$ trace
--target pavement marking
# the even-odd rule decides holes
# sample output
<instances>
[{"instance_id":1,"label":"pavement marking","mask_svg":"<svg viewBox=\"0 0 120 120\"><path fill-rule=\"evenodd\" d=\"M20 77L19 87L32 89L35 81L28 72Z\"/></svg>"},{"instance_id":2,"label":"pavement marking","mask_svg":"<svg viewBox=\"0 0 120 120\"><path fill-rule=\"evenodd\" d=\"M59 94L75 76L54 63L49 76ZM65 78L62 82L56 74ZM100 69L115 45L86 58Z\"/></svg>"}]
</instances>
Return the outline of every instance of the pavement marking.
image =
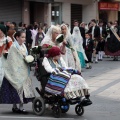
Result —
<instances>
[{"instance_id":1,"label":"pavement marking","mask_svg":"<svg viewBox=\"0 0 120 120\"><path fill-rule=\"evenodd\" d=\"M50 117L52 118L48 117L50 118L44 117L27 117L13 116L0 116L0 118L14 119L40 119L44 120L42 119L47 120L52 120L50 119L54 120L58 119L58 118L54 118ZM70 120L74 120L74 118L59 118L61 120L68 120L66 119Z\"/></svg>"},{"instance_id":2,"label":"pavement marking","mask_svg":"<svg viewBox=\"0 0 120 120\"><path fill-rule=\"evenodd\" d=\"M106 90L112 86L118 84L120 81L120 79L116 80L107 84L108 85L103 86L92 92L91 93L92 95L96 95Z\"/></svg>"},{"instance_id":3,"label":"pavement marking","mask_svg":"<svg viewBox=\"0 0 120 120\"><path fill-rule=\"evenodd\" d=\"M120 74L117 73L119 73L120 69L120 68L114 70L108 71L100 75L95 76L97 77L90 78L87 82L90 88L90 91L91 95L96 95L101 93L105 91L111 87L115 87L118 83L119 85L120 79ZM116 72L117 74L115 74Z\"/></svg>"}]
</instances>

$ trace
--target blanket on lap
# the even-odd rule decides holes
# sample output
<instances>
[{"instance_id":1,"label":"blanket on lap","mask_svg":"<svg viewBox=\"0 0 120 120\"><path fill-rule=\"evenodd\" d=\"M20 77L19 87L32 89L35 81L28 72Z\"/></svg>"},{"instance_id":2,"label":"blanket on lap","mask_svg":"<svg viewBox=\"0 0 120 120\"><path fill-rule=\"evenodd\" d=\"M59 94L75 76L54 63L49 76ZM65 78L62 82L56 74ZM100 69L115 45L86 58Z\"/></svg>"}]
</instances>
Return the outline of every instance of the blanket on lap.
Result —
<instances>
[{"instance_id":1,"label":"blanket on lap","mask_svg":"<svg viewBox=\"0 0 120 120\"><path fill-rule=\"evenodd\" d=\"M76 74L81 75L81 73L77 70L72 69L60 68L56 68L55 71L56 69L56 74L51 74L49 78L46 86L45 89L46 92L53 94L63 95L64 93L64 89L65 91L66 86L71 78L72 73L73 74Z\"/></svg>"},{"instance_id":2,"label":"blanket on lap","mask_svg":"<svg viewBox=\"0 0 120 120\"><path fill-rule=\"evenodd\" d=\"M48 80L47 84L45 88L45 91L52 94L63 95L64 94L64 90L71 77L71 74L65 70L61 71L58 70L56 74L51 74Z\"/></svg>"}]
</instances>

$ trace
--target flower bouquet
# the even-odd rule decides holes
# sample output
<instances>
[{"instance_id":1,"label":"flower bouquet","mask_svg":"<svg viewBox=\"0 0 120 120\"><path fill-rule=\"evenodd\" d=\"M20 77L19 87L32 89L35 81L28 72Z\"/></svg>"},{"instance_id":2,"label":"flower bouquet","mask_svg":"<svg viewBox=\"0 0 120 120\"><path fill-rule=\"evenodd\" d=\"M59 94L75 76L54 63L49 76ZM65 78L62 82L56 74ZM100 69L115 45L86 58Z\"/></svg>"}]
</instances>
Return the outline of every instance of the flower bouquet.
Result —
<instances>
[{"instance_id":1,"label":"flower bouquet","mask_svg":"<svg viewBox=\"0 0 120 120\"><path fill-rule=\"evenodd\" d=\"M52 48L52 46L48 44L43 44L42 49L47 49L48 47L48 49Z\"/></svg>"},{"instance_id":2,"label":"flower bouquet","mask_svg":"<svg viewBox=\"0 0 120 120\"><path fill-rule=\"evenodd\" d=\"M52 46L48 44L43 44L41 51L41 55L44 57L47 56L47 52L52 48Z\"/></svg>"},{"instance_id":3,"label":"flower bouquet","mask_svg":"<svg viewBox=\"0 0 120 120\"><path fill-rule=\"evenodd\" d=\"M34 60L34 57L31 55L29 55L25 57L25 62L29 64L32 64Z\"/></svg>"}]
</instances>

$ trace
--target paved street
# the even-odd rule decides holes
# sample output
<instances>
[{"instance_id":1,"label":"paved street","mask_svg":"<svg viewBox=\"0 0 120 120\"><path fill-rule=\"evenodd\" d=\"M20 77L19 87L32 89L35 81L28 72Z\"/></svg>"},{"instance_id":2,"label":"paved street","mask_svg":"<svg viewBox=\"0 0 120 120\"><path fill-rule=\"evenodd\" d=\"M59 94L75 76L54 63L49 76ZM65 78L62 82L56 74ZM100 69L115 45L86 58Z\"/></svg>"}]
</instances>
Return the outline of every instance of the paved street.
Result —
<instances>
[{"instance_id":1,"label":"paved street","mask_svg":"<svg viewBox=\"0 0 120 120\"><path fill-rule=\"evenodd\" d=\"M97 64L93 63L92 65L93 67L91 70L83 69L82 75L86 80L89 85L90 89L91 97L91 101L92 99L93 103L91 106L85 107L85 111L84 115L80 117L75 114L74 106L71 106L69 111L65 114L62 114L60 120L71 120L75 119L84 120L120 120L120 92L119 94L120 88L120 59L119 57L119 61L112 61L112 58L105 58L104 61L101 61ZM52 117L51 111L47 110L46 111L44 115L39 117L39 116L34 115L34 114L32 111L32 104L30 103L24 106L29 111L29 115L25 115L13 114L11 111L12 106L10 105L0 105L0 120L16 120L16 119L20 120L24 119L25 120L29 119L30 120L34 120L32 119L39 120L52 120L57 119ZM33 75L33 72L31 72L31 77L32 75L34 87L39 86L39 82L37 81ZM38 96L37 92L36 95L37 96Z\"/></svg>"}]
</instances>

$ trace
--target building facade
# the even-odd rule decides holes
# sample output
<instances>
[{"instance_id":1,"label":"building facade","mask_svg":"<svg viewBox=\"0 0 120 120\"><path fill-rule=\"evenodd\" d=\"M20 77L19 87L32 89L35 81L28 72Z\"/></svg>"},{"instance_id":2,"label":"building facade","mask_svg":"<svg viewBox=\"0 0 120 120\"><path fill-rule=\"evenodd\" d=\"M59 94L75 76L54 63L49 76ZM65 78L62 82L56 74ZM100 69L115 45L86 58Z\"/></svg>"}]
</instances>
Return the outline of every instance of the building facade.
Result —
<instances>
[{"instance_id":1,"label":"building facade","mask_svg":"<svg viewBox=\"0 0 120 120\"><path fill-rule=\"evenodd\" d=\"M21 22L28 24L32 23L35 21L37 22L48 23L49 25L54 24L61 24L62 22L63 21L71 25L73 20L76 19L77 19L81 22L83 21L87 22L91 19L96 17L95 8L96 10L94 2L91 0L53 0L14 0L8 1L10 0L3 0L5 1L0 1L0 21L4 21L4 22L8 21L13 22L13 21L17 23Z\"/></svg>"},{"instance_id":2,"label":"building facade","mask_svg":"<svg viewBox=\"0 0 120 120\"><path fill-rule=\"evenodd\" d=\"M80 22L85 21L83 22L88 22L91 20L89 19L95 18L96 20L96 13L97 15L96 8L96 2L95 2L92 0L61 0L57 0L46 2L41 2L41 0L34 0L28 1L30 0L24 0L23 8L23 22L26 23L32 23L33 21L40 22L48 23L48 25L55 24L61 24L63 21L69 24L70 25L72 25L73 21L73 20L77 19Z\"/></svg>"},{"instance_id":3,"label":"building facade","mask_svg":"<svg viewBox=\"0 0 120 120\"><path fill-rule=\"evenodd\" d=\"M120 13L120 1L111 0L113 1L109 0L107 1L100 1L98 4L98 9L99 19L103 19L105 22L109 21L113 21L114 22L116 20L120 20L120 15L119 17Z\"/></svg>"},{"instance_id":4,"label":"building facade","mask_svg":"<svg viewBox=\"0 0 120 120\"><path fill-rule=\"evenodd\" d=\"M119 14L120 16L120 5L119 0L117 1L112 0L112 2L108 0L107 1L106 3L111 3L107 6L113 5L113 7L114 7L118 5L119 8L115 9L107 8L102 9L105 5L105 3L101 0L102 1L98 0L9 0L3 0L5 1L0 1L0 21L4 21L4 22L8 21L13 22L13 21L17 23L21 22L28 24L35 22L47 23L48 25L55 24L61 24L62 22L63 21L67 23L71 26L73 24L73 20L77 19L79 22L83 22L83 21L87 23L92 19L102 19L106 21L112 21L120 19ZM102 7L100 7L100 3L101 5ZM114 3L117 3L117 5L116 4Z\"/></svg>"}]
</instances>

